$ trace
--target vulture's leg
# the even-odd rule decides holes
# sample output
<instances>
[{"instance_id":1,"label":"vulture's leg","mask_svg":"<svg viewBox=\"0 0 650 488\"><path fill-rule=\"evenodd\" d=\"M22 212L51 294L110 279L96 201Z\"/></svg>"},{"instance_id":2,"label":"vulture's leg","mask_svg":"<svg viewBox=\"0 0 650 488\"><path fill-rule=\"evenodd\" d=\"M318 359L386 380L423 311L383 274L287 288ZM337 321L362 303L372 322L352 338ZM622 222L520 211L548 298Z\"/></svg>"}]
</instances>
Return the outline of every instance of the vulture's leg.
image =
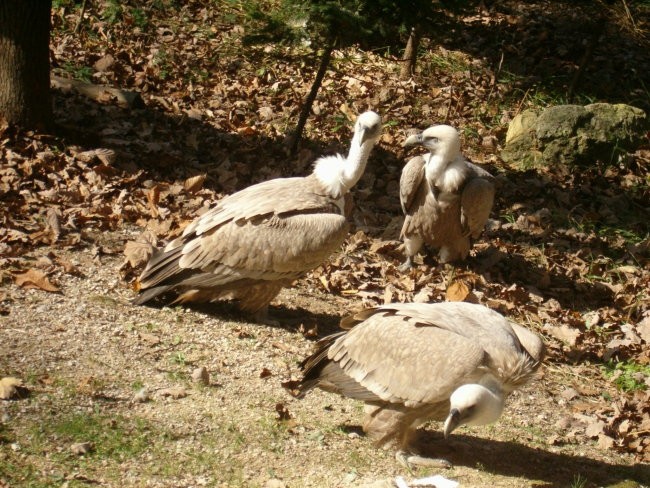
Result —
<instances>
[{"instance_id":1,"label":"vulture's leg","mask_svg":"<svg viewBox=\"0 0 650 488\"><path fill-rule=\"evenodd\" d=\"M463 237L448 245L442 246L439 251L438 257L441 264L450 263L456 261L461 261L465 259L469 253L470 249L470 242L469 237Z\"/></svg>"},{"instance_id":2,"label":"vulture's leg","mask_svg":"<svg viewBox=\"0 0 650 488\"><path fill-rule=\"evenodd\" d=\"M274 326L280 325L279 321L273 319L269 317L268 306L283 287L284 282L280 280L266 282L262 281L254 285L236 291L235 296L239 301L239 307L242 311L251 315L253 320L258 323Z\"/></svg>"},{"instance_id":3,"label":"vulture's leg","mask_svg":"<svg viewBox=\"0 0 650 488\"><path fill-rule=\"evenodd\" d=\"M402 272L406 272L413 268L413 258L418 252L421 248L424 242L422 238L418 236L414 236L410 237L404 236L404 250L406 257L406 261L398 268Z\"/></svg>"},{"instance_id":4,"label":"vulture's leg","mask_svg":"<svg viewBox=\"0 0 650 488\"><path fill-rule=\"evenodd\" d=\"M417 431L417 426L421 424L421 419L417 419L407 428L402 431L400 443L400 449L396 452L395 456L398 462L410 470L412 466L443 468L451 468L453 464L444 458L432 458L419 455L418 453L416 437Z\"/></svg>"},{"instance_id":5,"label":"vulture's leg","mask_svg":"<svg viewBox=\"0 0 650 488\"><path fill-rule=\"evenodd\" d=\"M255 323L267 325L275 327L280 326L280 321L273 319L269 316L268 309L268 305L255 312L251 317Z\"/></svg>"},{"instance_id":6,"label":"vulture's leg","mask_svg":"<svg viewBox=\"0 0 650 488\"><path fill-rule=\"evenodd\" d=\"M402 450L398 450L395 455L398 462L408 469L411 470L413 466L443 468L449 468L453 467L452 463L445 459L441 458L431 458L425 457Z\"/></svg>"}]
</instances>

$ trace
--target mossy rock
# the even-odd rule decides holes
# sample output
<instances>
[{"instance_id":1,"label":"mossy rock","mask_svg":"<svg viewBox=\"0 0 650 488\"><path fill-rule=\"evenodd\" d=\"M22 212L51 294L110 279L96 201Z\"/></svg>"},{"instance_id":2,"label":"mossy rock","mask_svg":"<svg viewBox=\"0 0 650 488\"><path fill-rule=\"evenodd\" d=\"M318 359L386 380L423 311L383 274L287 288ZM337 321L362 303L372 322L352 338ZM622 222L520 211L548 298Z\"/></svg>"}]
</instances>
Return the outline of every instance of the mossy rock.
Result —
<instances>
[{"instance_id":1,"label":"mossy rock","mask_svg":"<svg viewBox=\"0 0 650 488\"><path fill-rule=\"evenodd\" d=\"M624 104L614 104L598 103L584 106L576 105L563 105L550 107L540 112L529 110L523 112L514 118L509 126L505 146L501 154L502 160L518 168L536 168L559 165L578 166L591 164L598 162L609 164L615 163L621 154L634 151L647 136L649 122L644 110Z\"/></svg>"}]
</instances>

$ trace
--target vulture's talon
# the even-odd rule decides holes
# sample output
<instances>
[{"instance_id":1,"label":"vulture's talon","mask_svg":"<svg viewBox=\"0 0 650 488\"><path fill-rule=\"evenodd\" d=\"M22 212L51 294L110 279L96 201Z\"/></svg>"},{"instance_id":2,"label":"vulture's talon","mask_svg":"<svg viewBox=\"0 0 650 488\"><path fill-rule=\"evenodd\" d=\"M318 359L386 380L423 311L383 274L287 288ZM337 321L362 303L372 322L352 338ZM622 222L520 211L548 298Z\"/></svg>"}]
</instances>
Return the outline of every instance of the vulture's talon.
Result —
<instances>
[{"instance_id":1,"label":"vulture's talon","mask_svg":"<svg viewBox=\"0 0 650 488\"><path fill-rule=\"evenodd\" d=\"M443 458L431 458L409 453L409 452L400 450L396 452L395 456L398 462L404 466L411 472L413 466L424 467L428 467L449 469L453 467L453 464L449 461Z\"/></svg>"},{"instance_id":2,"label":"vulture's talon","mask_svg":"<svg viewBox=\"0 0 650 488\"><path fill-rule=\"evenodd\" d=\"M414 268L412 259L409 257L407 257L406 261L399 266L398 269L400 272L405 273L409 272L409 271Z\"/></svg>"},{"instance_id":3,"label":"vulture's talon","mask_svg":"<svg viewBox=\"0 0 650 488\"><path fill-rule=\"evenodd\" d=\"M274 327L278 327L281 325L280 321L271 318L266 307L263 309L258 311L253 314L252 318L255 323L266 325Z\"/></svg>"}]
</instances>

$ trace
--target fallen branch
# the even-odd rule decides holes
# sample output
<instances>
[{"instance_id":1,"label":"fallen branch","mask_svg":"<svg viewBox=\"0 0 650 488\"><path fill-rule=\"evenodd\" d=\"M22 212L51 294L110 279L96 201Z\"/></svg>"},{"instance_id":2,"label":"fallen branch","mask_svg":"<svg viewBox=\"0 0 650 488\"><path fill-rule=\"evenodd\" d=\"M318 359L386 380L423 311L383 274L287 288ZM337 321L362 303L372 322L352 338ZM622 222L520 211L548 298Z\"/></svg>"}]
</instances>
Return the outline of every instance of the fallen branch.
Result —
<instances>
[{"instance_id":1,"label":"fallen branch","mask_svg":"<svg viewBox=\"0 0 650 488\"><path fill-rule=\"evenodd\" d=\"M129 91L111 87L97 85L77 80L59 77L55 75L51 75L51 86L64 92L74 91L102 103L114 101L121 107L130 108L139 108L144 107L144 102L140 94L134 91Z\"/></svg>"}]
</instances>

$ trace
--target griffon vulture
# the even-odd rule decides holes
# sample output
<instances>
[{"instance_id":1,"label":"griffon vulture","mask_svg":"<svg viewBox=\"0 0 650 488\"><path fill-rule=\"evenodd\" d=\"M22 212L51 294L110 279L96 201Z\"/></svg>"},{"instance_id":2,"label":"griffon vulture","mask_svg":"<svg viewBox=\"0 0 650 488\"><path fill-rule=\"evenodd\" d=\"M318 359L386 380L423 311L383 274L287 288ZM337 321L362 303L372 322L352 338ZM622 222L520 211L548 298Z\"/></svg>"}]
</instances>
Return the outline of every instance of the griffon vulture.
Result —
<instances>
[{"instance_id":1,"label":"griffon vulture","mask_svg":"<svg viewBox=\"0 0 650 488\"><path fill-rule=\"evenodd\" d=\"M139 294L133 303L143 304L155 299L162 299L163 303L210 302L225 299L237 299L241 310L251 314L257 321L267 321L267 306L280 290L308 271L323 263L342 244L348 233L348 224L344 215L344 198L363 174L369 154L381 135L381 118L369 110L357 117L348 157L340 155L323 157L317 160L312 174L306 177L278 178L254 185L228 196L217 202L215 206L186 227L183 234L153 254L136 283Z\"/></svg>"},{"instance_id":2,"label":"griffon vulture","mask_svg":"<svg viewBox=\"0 0 650 488\"><path fill-rule=\"evenodd\" d=\"M477 239L484 227L493 205L495 189L492 174L465 160L460 151L460 139L457 130L447 125L436 125L406 139L404 146L421 145L429 150L428 154L412 158L403 169L400 181L400 199L405 218L401 233L404 244L406 259L400 269L406 271L413 266L412 260L424 243L439 250L439 261L443 263L465 259L471 247L470 238Z\"/></svg>"},{"instance_id":3,"label":"griffon vulture","mask_svg":"<svg viewBox=\"0 0 650 488\"><path fill-rule=\"evenodd\" d=\"M399 461L426 464L432 460L408 455L409 444L418 425L430 420L442 421L445 438L460 425L482 425L496 421L501 415L507 395L528 382L541 363L545 349L539 336L484 306L462 302L432 303L397 303L367 309L342 320L341 327L351 329L320 339L315 352L301 363L303 375L298 387L298 396L315 387L366 402L363 430L380 446L397 445Z\"/></svg>"}]
</instances>

